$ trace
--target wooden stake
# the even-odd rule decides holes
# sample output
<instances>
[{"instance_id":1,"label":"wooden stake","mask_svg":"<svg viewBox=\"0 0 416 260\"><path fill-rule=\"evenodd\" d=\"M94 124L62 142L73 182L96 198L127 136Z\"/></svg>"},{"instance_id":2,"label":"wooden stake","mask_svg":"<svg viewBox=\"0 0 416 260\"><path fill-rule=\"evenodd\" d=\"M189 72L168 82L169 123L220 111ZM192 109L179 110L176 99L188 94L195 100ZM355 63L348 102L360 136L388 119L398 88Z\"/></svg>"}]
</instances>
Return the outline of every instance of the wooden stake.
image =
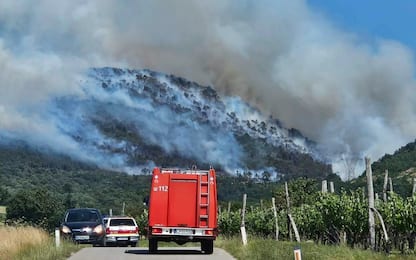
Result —
<instances>
[{"instance_id":1,"label":"wooden stake","mask_svg":"<svg viewBox=\"0 0 416 260\"><path fill-rule=\"evenodd\" d=\"M390 192L394 193L392 192L394 192L393 188L392 179L390 176L389 180L389 184Z\"/></svg>"},{"instance_id":2,"label":"wooden stake","mask_svg":"<svg viewBox=\"0 0 416 260\"><path fill-rule=\"evenodd\" d=\"M327 180L323 180L322 183L322 193L327 193L328 189L327 184Z\"/></svg>"},{"instance_id":3,"label":"wooden stake","mask_svg":"<svg viewBox=\"0 0 416 260\"><path fill-rule=\"evenodd\" d=\"M275 199L273 196L272 200L272 204L273 210L275 221L275 237L276 241L278 241L279 231L278 222L277 211L275 203Z\"/></svg>"},{"instance_id":4,"label":"wooden stake","mask_svg":"<svg viewBox=\"0 0 416 260\"><path fill-rule=\"evenodd\" d=\"M247 194L244 194L243 197L243 207L241 213L241 222L240 229L242 237L242 241L244 246L247 245L247 236L245 226L245 214L246 206Z\"/></svg>"},{"instance_id":5,"label":"wooden stake","mask_svg":"<svg viewBox=\"0 0 416 260\"><path fill-rule=\"evenodd\" d=\"M388 177L388 170L385 170L384 182L383 189L383 201L386 202L387 202L387 193Z\"/></svg>"},{"instance_id":6,"label":"wooden stake","mask_svg":"<svg viewBox=\"0 0 416 260\"><path fill-rule=\"evenodd\" d=\"M413 178L413 183L412 196L415 196L416 194L416 178Z\"/></svg>"},{"instance_id":7,"label":"wooden stake","mask_svg":"<svg viewBox=\"0 0 416 260\"><path fill-rule=\"evenodd\" d=\"M288 189L288 185L286 181L285 184L285 191L287 206L287 210L290 214L290 201Z\"/></svg>"},{"instance_id":8,"label":"wooden stake","mask_svg":"<svg viewBox=\"0 0 416 260\"><path fill-rule=\"evenodd\" d=\"M292 241L292 232L291 228L290 217L289 217L291 213L290 212L290 201L288 189L288 185L286 181L285 184L285 191L287 206L287 217L288 215L287 225L289 236L289 240Z\"/></svg>"},{"instance_id":9,"label":"wooden stake","mask_svg":"<svg viewBox=\"0 0 416 260\"><path fill-rule=\"evenodd\" d=\"M331 181L329 184L331 185L329 185L330 187L330 193L334 193L334 182Z\"/></svg>"},{"instance_id":10,"label":"wooden stake","mask_svg":"<svg viewBox=\"0 0 416 260\"><path fill-rule=\"evenodd\" d=\"M387 231L382 216L377 209L374 208L372 209L378 218L382 226L382 228L384 236L385 241L387 242L389 238L388 237Z\"/></svg>"},{"instance_id":11,"label":"wooden stake","mask_svg":"<svg viewBox=\"0 0 416 260\"><path fill-rule=\"evenodd\" d=\"M293 218L291 214L289 214L288 217L290 221L291 225L292 228L295 234L295 238L297 242L300 242L300 238L298 230Z\"/></svg>"},{"instance_id":12,"label":"wooden stake","mask_svg":"<svg viewBox=\"0 0 416 260\"><path fill-rule=\"evenodd\" d=\"M288 224L288 228L290 241L292 241L292 230L294 231L296 240L298 242L300 242L300 237L295 223L293 218L291 214L290 207L290 200L289 195L287 182L285 182L285 188L287 204L287 210Z\"/></svg>"},{"instance_id":13,"label":"wooden stake","mask_svg":"<svg viewBox=\"0 0 416 260\"><path fill-rule=\"evenodd\" d=\"M375 203L374 202L374 194L372 176L371 161L369 157L365 157L366 167L367 184L368 188L368 192L369 210L369 222L370 242L370 246L373 251L375 248L375 226L374 211L373 211Z\"/></svg>"}]
</instances>

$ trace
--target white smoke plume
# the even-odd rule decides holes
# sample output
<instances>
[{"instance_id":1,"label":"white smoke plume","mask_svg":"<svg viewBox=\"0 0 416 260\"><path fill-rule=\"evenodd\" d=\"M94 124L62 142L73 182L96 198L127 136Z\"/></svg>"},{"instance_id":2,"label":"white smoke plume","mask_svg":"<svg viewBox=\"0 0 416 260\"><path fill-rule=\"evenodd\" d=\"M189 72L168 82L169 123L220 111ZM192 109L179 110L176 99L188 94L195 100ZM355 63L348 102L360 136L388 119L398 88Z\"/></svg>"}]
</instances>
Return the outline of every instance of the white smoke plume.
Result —
<instances>
[{"instance_id":1,"label":"white smoke plume","mask_svg":"<svg viewBox=\"0 0 416 260\"><path fill-rule=\"evenodd\" d=\"M341 158L362 158L365 154L375 159L396 149L415 138L416 128L416 90L414 60L412 51L402 44L390 39L376 39L370 43L362 40L359 35L343 31L333 26L330 21L308 6L306 0L248 0L238 1L224 0L194 1L186 0L118 1L114 0L68 1L38 0L35 4L26 1L4 0L0 2L0 132L10 136L25 137L37 143L54 143L58 147L76 150L73 143L62 134L57 127L40 113L48 99L66 95L82 95L77 83L78 75L90 67L110 66L115 67L146 68L178 75L205 84L209 84L226 94L241 96L264 112L278 118L288 127L297 128L308 137L318 142L328 154L337 155ZM343 171L338 166L343 162L334 164L334 171Z\"/></svg>"}]
</instances>

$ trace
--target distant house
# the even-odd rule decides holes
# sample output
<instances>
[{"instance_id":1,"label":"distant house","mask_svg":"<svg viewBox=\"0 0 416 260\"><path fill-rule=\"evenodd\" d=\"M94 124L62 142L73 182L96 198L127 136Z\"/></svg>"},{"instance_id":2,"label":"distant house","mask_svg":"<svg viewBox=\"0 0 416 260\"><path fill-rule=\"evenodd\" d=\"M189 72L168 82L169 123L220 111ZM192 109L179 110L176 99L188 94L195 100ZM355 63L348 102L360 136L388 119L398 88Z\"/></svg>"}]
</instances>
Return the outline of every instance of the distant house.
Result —
<instances>
[{"instance_id":1,"label":"distant house","mask_svg":"<svg viewBox=\"0 0 416 260\"><path fill-rule=\"evenodd\" d=\"M4 223L5 218L6 220L6 207L4 206L0 206L0 225L3 225Z\"/></svg>"}]
</instances>

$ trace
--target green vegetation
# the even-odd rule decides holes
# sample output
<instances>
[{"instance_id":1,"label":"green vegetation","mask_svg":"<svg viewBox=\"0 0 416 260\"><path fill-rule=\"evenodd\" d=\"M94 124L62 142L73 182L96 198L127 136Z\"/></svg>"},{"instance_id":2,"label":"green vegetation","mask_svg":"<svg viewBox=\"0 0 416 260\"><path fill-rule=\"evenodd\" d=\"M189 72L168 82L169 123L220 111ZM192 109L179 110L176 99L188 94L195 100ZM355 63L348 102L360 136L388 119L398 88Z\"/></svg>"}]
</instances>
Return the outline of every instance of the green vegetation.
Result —
<instances>
[{"instance_id":1,"label":"green vegetation","mask_svg":"<svg viewBox=\"0 0 416 260\"><path fill-rule=\"evenodd\" d=\"M391 155L387 154L372 164L372 169L374 177L373 179L375 192L379 192L383 190L384 176L385 171L388 170L389 175L392 179L393 183L394 192L402 196L407 197L411 195L412 187L412 179L416 177L416 140L400 148ZM351 185L348 185L352 190L366 185L366 176L364 171L361 176L356 179L351 181Z\"/></svg>"},{"instance_id":2,"label":"green vegetation","mask_svg":"<svg viewBox=\"0 0 416 260\"><path fill-rule=\"evenodd\" d=\"M224 249L238 259L244 260L248 259L252 260L271 259L294 260L294 251L295 247L300 247L302 256L302 259L315 260L325 260L340 259L363 260L372 259L376 260L389 259L416 259L416 255L386 254L373 252L369 250L355 249L345 246L334 246L324 245L308 242L299 243L283 241L276 241L271 239L267 239L250 236L248 238L248 243L245 247L239 237L226 238L220 237L215 242L215 246Z\"/></svg>"},{"instance_id":3,"label":"green vegetation","mask_svg":"<svg viewBox=\"0 0 416 260\"><path fill-rule=\"evenodd\" d=\"M8 223L21 223L33 225L50 231L57 225L65 209L72 207L97 207L105 214L111 208L114 214L121 214L125 202L125 214L135 216L143 233L147 224L147 212L142 202L150 187L150 169L143 169L140 175L132 175L99 169L95 166L78 162L64 156L35 152L23 147L16 148L0 148L0 204L7 206ZM222 238L215 244L225 248L240 259L274 259L278 255L292 259L294 243L289 243L289 233L287 228L286 205L283 182L274 182L266 172L259 176L250 172L244 172L229 175L219 171L217 175L219 204L222 212L219 216L219 226ZM305 176L289 181L289 189L293 217L298 227L302 241L312 240L317 243L301 243L302 253L306 259L347 259L346 255L352 255L354 259L384 259L384 255L361 250L353 250L345 246L367 248L368 212L365 189L365 175L346 184L335 175L326 176L327 181L334 181L337 194L320 194L320 178L313 179ZM376 207L383 216L391 242L386 244L382 239L380 222L376 222L377 240L377 250L390 250L401 253L403 258L414 259L415 227L416 220L415 197L409 197L411 190L411 181L416 175L416 142L404 146L392 155L387 155L373 164L375 191L380 194L386 168L392 178L395 193L389 193L389 202L376 201ZM247 247L242 248L239 241L233 238L239 234L241 200L244 194L248 195L246 227L252 240ZM274 216L271 207L271 196L276 198L280 236L281 243L273 241L274 231ZM0 210L0 221L5 221L4 206ZM39 254L29 249L27 255ZM325 246L334 244L339 246Z\"/></svg>"},{"instance_id":4,"label":"green vegetation","mask_svg":"<svg viewBox=\"0 0 416 260\"><path fill-rule=\"evenodd\" d=\"M14 221L19 220L19 215L34 224L40 224L39 218L42 218L50 213L40 211L56 210L56 216L45 226L52 227L58 216L62 216L65 209L73 207L95 207L100 209L104 215L112 209L114 214L121 214L125 202L125 213L131 215L139 215L143 210L143 197L147 194L150 187L150 175L130 175L123 173L101 170L96 167L78 162L64 156L48 155L20 148L10 149L2 148L0 152L0 198L4 202L1 204L12 206L8 213L10 218Z\"/></svg>"},{"instance_id":5,"label":"green vegetation","mask_svg":"<svg viewBox=\"0 0 416 260\"><path fill-rule=\"evenodd\" d=\"M366 248L370 246L368 240L369 229L368 220L368 202L362 190L349 193L343 191L340 195L332 194L325 194L315 191L310 197L308 204L292 205L291 213L298 229L301 241L314 241L321 244L336 245L347 245L353 248ZM388 244L384 238L380 221L376 221L376 250L388 252L392 250L397 250L404 254L408 253L415 254L415 245L416 233L414 227L416 220L416 196L404 199L392 192L387 202L377 201L375 206L383 216L389 238ZM273 238L275 234L275 220L273 211L269 202L260 207L250 207L246 210L245 223L247 232L251 235L264 238ZM241 215L239 210L228 210L219 214L219 230L222 235L228 237L237 236L240 231ZM287 218L287 209L278 206L277 213L280 240L290 241Z\"/></svg>"},{"instance_id":6,"label":"green vegetation","mask_svg":"<svg viewBox=\"0 0 416 260\"><path fill-rule=\"evenodd\" d=\"M57 198L55 198L54 194L43 188L35 188L31 190L20 190L9 200L9 204L7 212L7 219L9 220L23 222L27 224L38 226L48 230L53 230L57 226L58 226L64 210L63 206Z\"/></svg>"}]
</instances>

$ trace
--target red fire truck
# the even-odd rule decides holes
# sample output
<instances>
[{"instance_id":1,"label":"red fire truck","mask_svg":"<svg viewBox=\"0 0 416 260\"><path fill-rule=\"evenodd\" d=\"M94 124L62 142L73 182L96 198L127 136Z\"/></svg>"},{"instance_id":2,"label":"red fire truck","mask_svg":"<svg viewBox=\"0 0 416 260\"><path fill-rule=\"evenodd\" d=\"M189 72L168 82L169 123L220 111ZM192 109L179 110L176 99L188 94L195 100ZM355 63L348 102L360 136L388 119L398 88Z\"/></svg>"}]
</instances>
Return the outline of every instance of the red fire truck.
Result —
<instances>
[{"instance_id":1,"label":"red fire truck","mask_svg":"<svg viewBox=\"0 0 416 260\"><path fill-rule=\"evenodd\" d=\"M201 250L206 254L213 254L213 242L216 238L217 234L217 202L216 179L215 170L211 168L210 170L198 170L194 168L190 170L168 169L154 168L153 172L149 203L149 230L148 234L149 242L149 250L152 254L158 250L158 241L173 241L181 245L187 242L201 242Z\"/></svg>"}]
</instances>

